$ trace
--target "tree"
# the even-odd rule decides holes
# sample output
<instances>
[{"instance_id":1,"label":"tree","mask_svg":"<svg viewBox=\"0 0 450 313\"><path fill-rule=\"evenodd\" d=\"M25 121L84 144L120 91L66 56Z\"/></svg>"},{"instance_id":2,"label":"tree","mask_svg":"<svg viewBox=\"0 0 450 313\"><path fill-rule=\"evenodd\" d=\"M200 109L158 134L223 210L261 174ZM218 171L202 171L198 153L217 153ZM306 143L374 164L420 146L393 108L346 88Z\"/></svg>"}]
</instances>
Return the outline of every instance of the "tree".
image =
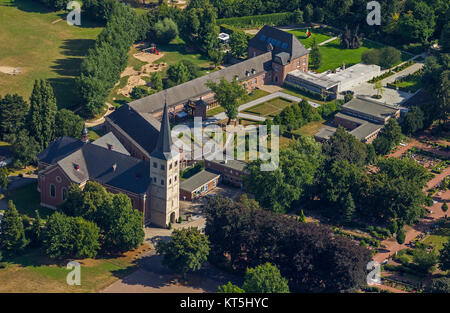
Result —
<instances>
[{"instance_id":1,"label":"tree","mask_svg":"<svg viewBox=\"0 0 450 313\"><path fill-rule=\"evenodd\" d=\"M450 242L448 242L444 244L442 249L440 250L439 263L439 268L444 271L450 270Z\"/></svg>"},{"instance_id":2,"label":"tree","mask_svg":"<svg viewBox=\"0 0 450 313\"><path fill-rule=\"evenodd\" d=\"M3 189L6 191L10 182L9 181L9 173L7 168L6 167L2 167L1 169L0 167L0 190Z\"/></svg>"},{"instance_id":3,"label":"tree","mask_svg":"<svg viewBox=\"0 0 450 313\"><path fill-rule=\"evenodd\" d=\"M134 86L130 94L130 97L134 100L140 99L149 95L150 95L150 92L147 87L143 86Z\"/></svg>"},{"instance_id":4,"label":"tree","mask_svg":"<svg viewBox=\"0 0 450 313\"><path fill-rule=\"evenodd\" d=\"M388 154L391 150L393 148L400 143L403 137L400 126L395 118L390 118L373 143L375 149L377 153L383 155Z\"/></svg>"},{"instance_id":5,"label":"tree","mask_svg":"<svg viewBox=\"0 0 450 313\"><path fill-rule=\"evenodd\" d=\"M68 136L74 138L80 138L83 127L83 119L72 111L65 109L61 109L56 113L55 118L55 137Z\"/></svg>"},{"instance_id":6,"label":"tree","mask_svg":"<svg viewBox=\"0 0 450 313\"><path fill-rule=\"evenodd\" d=\"M244 98L246 95L246 91L240 83L235 80L229 82L223 77L218 84L209 80L206 84L215 94L215 98L224 109L229 121L226 123L229 125L232 119L236 119L238 112L238 100Z\"/></svg>"},{"instance_id":7,"label":"tree","mask_svg":"<svg viewBox=\"0 0 450 313\"><path fill-rule=\"evenodd\" d=\"M237 286L233 284L230 282L227 283L229 284L223 285L218 287L218 293L245 293L245 291Z\"/></svg>"},{"instance_id":8,"label":"tree","mask_svg":"<svg viewBox=\"0 0 450 313\"><path fill-rule=\"evenodd\" d=\"M436 278L432 279L431 284L426 288L426 292L431 293L440 293L449 294L450 292L450 278L448 277L438 277L440 278Z\"/></svg>"},{"instance_id":9,"label":"tree","mask_svg":"<svg viewBox=\"0 0 450 313\"><path fill-rule=\"evenodd\" d=\"M0 240L0 249L9 253L17 253L22 251L28 243L28 241L25 237L25 234L21 216L19 214L13 202L10 200L8 204L8 207L2 219L1 225Z\"/></svg>"},{"instance_id":10,"label":"tree","mask_svg":"<svg viewBox=\"0 0 450 313\"><path fill-rule=\"evenodd\" d=\"M28 112L29 106L27 102L23 98L17 94L12 95L8 94L2 99L0 96L0 138L6 139L7 136L11 134L16 134L25 124L25 118Z\"/></svg>"},{"instance_id":11,"label":"tree","mask_svg":"<svg viewBox=\"0 0 450 313\"><path fill-rule=\"evenodd\" d=\"M400 228L397 232L396 237L397 241L399 244L403 244L405 242L406 236L406 235L403 228Z\"/></svg>"},{"instance_id":12,"label":"tree","mask_svg":"<svg viewBox=\"0 0 450 313\"><path fill-rule=\"evenodd\" d=\"M313 38L312 47L311 45L310 59L312 67L317 70L320 66L321 64L322 56L319 47L315 38Z\"/></svg>"},{"instance_id":13,"label":"tree","mask_svg":"<svg viewBox=\"0 0 450 313\"><path fill-rule=\"evenodd\" d=\"M443 52L448 53L450 52L450 22L447 22L443 28L441 32L439 43L441 45Z\"/></svg>"},{"instance_id":14,"label":"tree","mask_svg":"<svg viewBox=\"0 0 450 313\"><path fill-rule=\"evenodd\" d=\"M80 217L71 217L59 212L55 212L48 219L45 230L43 234L43 246L47 254L52 258L92 258L96 256L97 252L100 248L99 237L99 229L97 225L91 221L87 221Z\"/></svg>"},{"instance_id":15,"label":"tree","mask_svg":"<svg viewBox=\"0 0 450 313\"><path fill-rule=\"evenodd\" d=\"M162 77L160 72L156 72L152 73L150 81L151 81L152 87L154 89L158 91L161 91L163 88L163 84Z\"/></svg>"},{"instance_id":16,"label":"tree","mask_svg":"<svg viewBox=\"0 0 450 313\"><path fill-rule=\"evenodd\" d=\"M179 32L178 33L178 29L177 25L172 19L168 18L164 18L164 19L157 22L154 26L154 31L156 39L156 43L157 42L161 44L167 44L177 37Z\"/></svg>"},{"instance_id":17,"label":"tree","mask_svg":"<svg viewBox=\"0 0 450 313\"><path fill-rule=\"evenodd\" d=\"M378 81L373 84L373 89L377 91L377 95L380 99L381 98L384 91L384 88L381 82L382 81Z\"/></svg>"},{"instance_id":18,"label":"tree","mask_svg":"<svg viewBox=\"0 0 450 313\"><path fill-rule=\"evenodd\" d=\"M436 265L438 261L438 257L436 253L434 251L428 252L425 246L419 246L421 247L416 247L413 251L413 263L419 272L428 273L432 272Z\"/></svg>"},{"instance_id":19,"label":"tree","mask_svg":"<svg viewBox=\"0 0 450 313\"><path fill-rule=\"evenodd\" d=\"M403 42L419 42L426 44L434 31L435 23L436 25L434 11L428 6L426 2L418 1L407 1L406 6L406 13L402 14L398 22L397 35L405 41Z\"/></svg>"},{"instance_id":20,"label":"tree","mask_svg":"<svg viewBox=\"0 0 450 313\"><path fill-rule=\"evenodd\" d=\"M418 106L414 106L411 111L407 112L403 121L402 125L402 129L405 134L410 135L423 128L424 116L423 112Z\"/></svg>"},{"instance_id":21,"label":"tree","mask_svg":"<svg viewBox=\"0 0 450 313\"><path fill-rule=\"evenodd\" d=\"M12 134L7 136L7 141L11 143L11 150L13 154L14 158L14 166L19 167L25 166L36 162L36 157L40 150L39 144L36 141L34 137L29 136L28 131L22 128L17 134Z\"/></svg>"},{"instance_id":22,"label":"tree","mask_svg":"<svg viewBox=\"0 0 450 313\"><path fill-rule=\"evenodd\" d=\"M252 162L247 166L248 176L244 177L244 182L247 187L248 192L254 195L262 208L279 213L283 213L290 208L293 202L298 200L302 197L307 197L309 192L313 185L317 173L323 162L323 158L321 154L321 147L319 143L315 142L313 138L301 136L297 141L287 148L280 151L279 158L279 167L273 171L261 171L261 160Z\"/></svg>"},{"instance_id":23,"label":"tree","mask_svg":"<svg viewBox=\"0 0 450 313\"><path fill-rule=\"evenodd\" d=\"M314 13L313 7L311 3L308 3L305 8L304 11L304 18L305 22L309 23L313 21L313 17Z\"/></svg>"},{"instance_id":24,"label":"tree","mask_svg":"<svg viewBox=\"0 0 450 313\"><path fill-rule=\"evenodd\" d=\"M41 242L41 233L42 223L39 212L40 211L36 210L36 217L33 222L31 230L31 239L30 237L31 243L35 246L39 246Z\"/></svg>"},{"instance_id":25,"label":"tree","mask_svg":"<svg viewBox=\"0 0 450 313\"><path fill-rule=\"evenodd\" d=\"M446 202L444 201L442 205L442 207L441 207L443 212L447 212L448 208L448 206Z\"/></svg>"},{"instance_id":26,"label":"tree","mask_svg":"<svg viewBox=\"0 0 450 313\"><path fill-rule=\"evenodd\" d=\"M33 136L39 146L39 151L45 149L54 138L55 130L55 118L57 110L56 100L53 92L53 88L47 80L36 80L30 99L30 108L27 120L27 128L31 136Z\"/></svg>"},{"instance_id":27,"label":"tree","mask_svg":"<svg viewBox=\"0 0 450 313\"><path fill-rule=\"evenodd\" d=\"M138 248L140 244L144 241L145 235L142 225L143 225L143 217L142 213L132 207L130 198L124 194L111 195L112 196L111 200L103 202L99 211L97 220L105 239L103 246L107 251L114 252L124 252L129 250Z\"/></svg>"},{"instance_id":28,"label":"tree","mask_svg":"<svg viewBox=\"0 0 450 313\"><path fill-rule=\"evenodd\" d=\"M296 9L294 12L293 18L293 22L296 24L300 24L303 23L304 20L303 15L303 11L299 10L301 9Z\"/></svg>"},{"instance_id":29,"label":"tree","mask_svg":"<svg viewBox=\"0 0 450 313\"><path fill-rule=\"evenodd\" d=\"M363 37L358 34L359 30L359 24L358 24L353 32L349 29L347 25L345 26L345 30L343 34L342 34L340 38L341 46L345 49L357 49L361 46L362 42L362 38Z\"/></svg>"},{"instance_id":30,"label":"tree","mask_svg":"<svg viewBox=\"0 0 450 313\"><path fill-rule=\"evenodd\" d=\"M163 255L163 264L171 269L181 273L186 277L186 273L190 271L198 271L207 260L210 250L208 237L200 232L197 228L191 227L186 229L174 230L171 239L167 242L159 241L156 247L157 252Z\"/></svg>"},{"instance_id":31,"label":"tree","mask_svg":"<svg viewBox=\"0 0 450 313\"><path fill-rule=\"evenodd\" d=\"M342 220L347 223L349 223L352 221L354 213L355 213L355 204L351 193L348 193L346 197L343 199L343 203L344 215L342 216Z\"/></svg>"},{"instance_id":32,"label":"tree","mask_svg":"<svg viewBox=\"0 0 450 313\"><path fill-rule=\"evenodd\" d=\"M197 0L193 1L190 1L185 10L183 25L185 30L181 34L185 36L189 41L193 41L200 48L207 51L218 46L218 29L216 26L216 17L217 19L216 9L211 4L209 0Z\"/></svg>"},{"instance_id":33,"label":"tree","mask_svg":"<svg viewBox=\"0 0 450 313\"><path fill-rule=\"evenodd\" d=\"M289 293L289 288L287 279L283 278L280 273L279 269L275 266L269 263L265 263L254 268L248 268L245 275L245 281L243 285L244 290L249 293Z\"/></svg>"},{"instance_id":34,"label":"tree","mask_svg":"<svg viewBox=\"0 0 450 313\"><path fill-rule=\"evenodd\" d=\"M346 160L350 163L355 164L361 167L365 165L367 157L367 149L365 145L355 137L351 134L346 131L343 127L338 127L335 133L323 144L322 149L326 157L328 165L332 163L339 160Z\"/></svg>"},{"instance_id":35,"label":"tree","mask_svg":"<svg viewBox=\"0 0 450 313\"><path fill-rule=\"evenodd\" d=\"M232 33L230 37L230 47L232 55L236 58L242 58L246 56L247 55L248 43L247 37L245 33L246 32L240 31L242 30L237 30Z\"/></svg>"},{"instance_id":36,"label":"tree","mask_svg":"<svg viewBox=\"0 0 450 313\"><path fill-rule=\"evenodd\" d=\"M380 49L370 49L365 51L364 51L362 55L362 61L366 64L377 64L377 66L380 62Z\"/></svg>"},{"instance_id":37,"label":"tree","mask_svg":"<svg viewBox=\"0 0 450 313\"><path fill-rule=\"evenodd\" d=\"M213 62L214 66L214 68L217 68L222 62L224 56L223 52L219 49L212 49L208 51L208 53L209 59Z\"/></svg>"},{"instance_id":38,"label":"tree","mask_svg":"<svg viewBox=\"0 0 450 313\"><path fill-rule=\"evenodd\" d=\"M375 64L377 64L386 69L390 68L397 64L401 62L401 52L397 49L393 47L389 46L386 47L383 47L380 51L379 62Z\"/></svg>"},{"instance_id":39,"label":"tree","mask_svg":"<svg viewBox=\"0 0 450 313\"><path fill-rule=\"evenodd\" d=\"M169 66L167 70L168 79L171 83L170 84L170 88L172 85L175 86L181 84L190 80L190 74L188 69L181 61L177 63Z\"/></svg>"}]
</instances>

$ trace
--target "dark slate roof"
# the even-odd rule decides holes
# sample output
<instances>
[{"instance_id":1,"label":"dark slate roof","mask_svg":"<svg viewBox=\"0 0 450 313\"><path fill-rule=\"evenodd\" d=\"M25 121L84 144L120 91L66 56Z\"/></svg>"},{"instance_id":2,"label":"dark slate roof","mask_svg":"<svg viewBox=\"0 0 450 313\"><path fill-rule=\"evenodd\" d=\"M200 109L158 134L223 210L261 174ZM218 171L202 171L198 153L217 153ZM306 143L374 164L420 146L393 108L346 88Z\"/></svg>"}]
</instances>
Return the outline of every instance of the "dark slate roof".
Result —
<instances>
[{"instance_id":1,"label":"dark slate roof","mask_svg":"<svg viewBox=\"0 0 450 313\"><path fill-rule=\"evenodd\" d=\"M131 155L112 132L109 132L109 133L92 142L92 144L102 147L109 150L114 150L114 151L128 155Z\"/></svg>"},{"instance_id":2,"label":"dark slate roof","mask_svg":"<svg viewBox=\"0 0 450 313\"><path fill-rule=\"evenodd\" d=\"M108 116L106 118L118 126L131 138L150 154L155 148L158 136L159 135L160 123L150 114L138 112L128 105L124 105Z\"/></svg>"},{"instance_id":3,"label":"dark slate roof","mask_svg":"<svg viewBox=\"0 0 450 313\"><path fill-rule=\"evenodd\" d=\"M53 142L44 150L37 156L38 161L48 164L54 164L68 155L72 153L82 147L85 144L80 140L65 136L64 136L57 139Z\"/></svg>"},{"instance_id":4,"label":"dark slate roof","mask_svg":"<svg viewBox=\"0 0 450 313\"><path fill-rule=\"evenodd\" d=\"M268 44L271 44L273 47L273 54L275 55L284 52L288 53L290 55L291 59L295 59L304 55L309 54L307 50L294 35L271 26L265 26L249 41L248 45L256 49L263 51L267 51Z\"/></svg>"},{"instance_id":5,"label":"dark slate roof","mask_svg":"<svg viewBox=\"0 0 450 313\"><path fill-rule=\"evenodd\" d=\"M287 65L290 61L290 55L286 52L280 52L274 56L274 62L278 63L284 66L285 65Z\"/></svg>"},{"instance_id":6,"label":"dark slate roof","mask_svg":"<svg viewBox=\"0 0 450 313\"><path fill-rule=\"evenodd\" d=\"M113 150L109 150L91 143L87 143L81 148L57 162L62 169L73 182L80 183L89 180L93 180L100 183L138 194L141 194L146 192L151 181L149 173L150 173L149 163L144 161ZM75 169L78 164L79 170Z\"/></svg>"},{"instance_id":7,"label":"dark slate roof","mask_svg":"<svg viewBox=\"0 0 450 313\"><path fill-rule=\"evenodd\" d=\"M168 108L166 100L163 113L161 125L159 134L155 149L152 151L151 156L159 159L168 160L172 158L172 143L171 132L168 113Z\"/></svg>"},{"instance_id":8,"label":"dark slate roof","mask_svg":"<svg viewBox=\"0 0 450 313\"><path fill-rule=\"evenodd\" d=\"M214 179L219 178L220 174L214 171L208 170L203 170L188 179L181 182L180 185L180 189L184 190L188 192L193 192L197 189L208 183Z\"/></svg>"},{"instance_id":9,"label":"dark slate roof","mask_svg":"<svg viewBox=\"0 0 450 313\"><path fill-rule=\"evenodd\" d=\"M241 80L247 80L260 74L271 70L272 57L271 53L265 53L209 74L179 85L132 102L129 105L138 112L152 113L161 111L164 108L165 96L169 107L186 102L207 94L212 91L204 84L209 81L219 82L223 78L229 81L237 77ZM118 125L121 127L122 123Z\"/></svg>"}]
</instances>

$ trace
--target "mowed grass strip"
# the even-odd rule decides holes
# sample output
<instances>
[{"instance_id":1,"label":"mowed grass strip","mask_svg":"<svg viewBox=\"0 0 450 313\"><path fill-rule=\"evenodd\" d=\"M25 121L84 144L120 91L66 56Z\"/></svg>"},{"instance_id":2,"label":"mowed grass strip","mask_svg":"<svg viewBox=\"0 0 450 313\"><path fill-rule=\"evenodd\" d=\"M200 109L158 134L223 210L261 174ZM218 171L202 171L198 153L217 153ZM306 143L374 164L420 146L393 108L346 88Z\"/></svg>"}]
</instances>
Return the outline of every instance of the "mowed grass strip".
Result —
<instances>
[{"instance_id":1,"label":"mowed grass strip","mask_svg":"<svg viewBox=\"0 0 450 313\"><path fill-rule=\"evenodd\" d=\"M95 40L102 28L82 18L82 26L69 26L65 20L65 11L51 12L38 2L29 0L0 0L0 21L1 25L0 38L0 66L20 67L23 73L16 75L8 75L0 72L0 96L9 93L17 93L27 100L30 96L35 79L48 79L53 86L59 107L73 107L79 102L75 88L74 79L79 73L81 63L89 48L93 47ZM57 19L63 19L53 24Z\"/></svg>"}]
</instances>

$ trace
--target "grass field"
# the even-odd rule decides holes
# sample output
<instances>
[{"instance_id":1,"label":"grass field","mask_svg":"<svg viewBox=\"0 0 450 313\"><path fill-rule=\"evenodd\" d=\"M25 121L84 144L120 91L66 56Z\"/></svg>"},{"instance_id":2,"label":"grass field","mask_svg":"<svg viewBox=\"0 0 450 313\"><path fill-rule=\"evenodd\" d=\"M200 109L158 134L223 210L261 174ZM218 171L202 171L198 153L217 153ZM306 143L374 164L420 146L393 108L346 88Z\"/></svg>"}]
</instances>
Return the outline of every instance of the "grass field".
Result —
<instances>
[{"instance_id":1,"label":"grass field","mask_svg":"<svg viewBox=\"0 0 450 313\"><path fill-rule=\"evenodd\" d=\"M40 217L45 219L54 212L53 210L46 208L40 206L40 195L37 189L37 183L33 183L25 186L11 191L8 195L6 200L12 200L20 214L26 215L32 218L36 216L35 210L39 210Z\"/></svg>"},{"instance_id":2,"label":"grass field","mask_svg":"<svg viewBox=\"0 0 450 313\"><path fill-rule=\"evenodd\" d=\"M27 0L0 0L0 22L1 26L0 37L0 66L20 67L23 73L15 76L0 73L0 96L9 93L17 93L29 100L35 79L48 79L53 86L59 107L70 107L77 104L77 97L74 88L74 77L79 74L80 65L89 48L93 46L95 39L100 32L102 28L82 19L82 26L69 26L64 19L66 15L62 12L51 12L35 1Z\"/></svg>"},{"instance_id":3,"label":"grass field","mask_svg":"<svg viewBox=\"0 0 450 313\"><path fill-rule=\"evenodd\" d=\"M212 65L210 61L204 56L199 53L192 51L187 47L185 43L181 38L178 37L166 45L158 45L157 48L160 53L165 53L164 57L163 57L154 62L157 63L167 63L169 66L177 63L182 60L188 60L199 66L201 75L204 75L213 71ZM166 68L163 72L163 78L167 77L166 76Z\"/></svg>"},{"instance_id":4,"label":"grass field","mask_svg":"<svg viewBox=\"0 0 450 313\"><path fill-rule=\"evenodd\" d=\"M356 49L341 49L339 38L324 45L319 48L322 55L322 60L320 68L319 67L318 72L322 72L335 69L341 66L344 62L347 68L361 62L361 57L364 51L374 48L381 48L382 46L378 44L365 40L360 48Z\"/></svg>"},{"instance_id":5,"label":"grass field","mask_svg":"<svg viewBox=\"0 0 450 313\"><path fill-rule=\"evenodd\" d=\"M50 259L37 250L32 250L21 256L8 259L3 259L6 267L0 270L0 292L14 292L18 293L25 292L96 292L100 291L114 282L118 279L130 274L138 268L135 263L136 257L149 249L148 245L143 245L135 251L127 252L121 256L92 259L77 260L81 266L81 286L69 286L66 282L66 277L70 270L65 269L69 260L57 261Z\"/></svg>"},{"instance_id":6,"label":"grass field","mask_svg":"<svg viewBox=\"0 0 450 313\"><path fill-rule=\"evenodd\" d=\"M310 48L312 45L314 39L316 39L317 44L318 44L327 40L333 37L334 37L334 35L330 30L324 29L312 29L310 28L311 33L311 37L307 38L305 29L287 31L290 33L296 36L300 41L306 48Z\"/></svg>"},{"instance_id":7,"label":"grass field","mask_svg":"<svg viewBox=\"0 0 450 313\"><path fill-rule=\"evenodd\" d=\"M292 133L299 134L306 136L314 136L322 127L325 120L321 119L323 120L318 121L314 121L307 124L294 131L292 131Z\"/></svg>"},{"instance_id":8,"label":"grass field","mask_svg":"<svg viewBox=\"0 0 450 313\"><path fill-rule=\"evenodd\" d=\"M264 117L274 117L277 115L286 107L293 104L293 102L289 100L282 98L276 98L269 101L259 104L244 111L244 113L252 114Z\"/></svg>"}]
</instances>

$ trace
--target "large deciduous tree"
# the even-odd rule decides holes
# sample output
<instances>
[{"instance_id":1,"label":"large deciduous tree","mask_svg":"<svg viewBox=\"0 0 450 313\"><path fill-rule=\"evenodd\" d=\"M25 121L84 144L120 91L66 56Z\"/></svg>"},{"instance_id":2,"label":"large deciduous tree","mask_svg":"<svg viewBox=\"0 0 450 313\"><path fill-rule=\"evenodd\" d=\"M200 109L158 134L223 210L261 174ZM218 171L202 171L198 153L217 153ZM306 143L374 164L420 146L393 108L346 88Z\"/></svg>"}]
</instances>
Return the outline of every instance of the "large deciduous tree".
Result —
<instances>
[{"instance_id":1,"label":"large deciduous tree","mask_svg":"<svg viewBox=\"0 0 450 313\"><path fill-rule=\"evenodd\" d=\"M210 250L208 237L200 232L197 228L190 227L186 229L174 230L171 239L167 242L159 241L156 248L158 253L163 255L163 264L164 264L171 269L181 273L184 275L190 271L198 271L206 261Z\"/></svg>"},{"instance_id":2,"label":"large deciduous tree","mask_svg":"<svg viewBox=\"0 0 450 313\"><path fill-rule=\"evenodd\" d=\"M205 84L215 93L215 97L219 103L225 110L228 120L227 124L230 124L231 120L237 118L238 112L238 101L246 96L246 91L240 83L235 80L229 82L223 77L220 82L217 83L210 81Z\"/></svg>"},{"instance_id":3,"label":"large deciduous tree","mask_svg":"<svg viewBox=\"0 0 450 313\"><path fill-rule=\"evenodd\" d=\"M281 276L279 269L275 266L269 263L265 263L254 268L248 268L245 275L245 281L243 285L244 290L249 293L289 293L289 288L287 279Z\"/></svg>"}]
</instances>

